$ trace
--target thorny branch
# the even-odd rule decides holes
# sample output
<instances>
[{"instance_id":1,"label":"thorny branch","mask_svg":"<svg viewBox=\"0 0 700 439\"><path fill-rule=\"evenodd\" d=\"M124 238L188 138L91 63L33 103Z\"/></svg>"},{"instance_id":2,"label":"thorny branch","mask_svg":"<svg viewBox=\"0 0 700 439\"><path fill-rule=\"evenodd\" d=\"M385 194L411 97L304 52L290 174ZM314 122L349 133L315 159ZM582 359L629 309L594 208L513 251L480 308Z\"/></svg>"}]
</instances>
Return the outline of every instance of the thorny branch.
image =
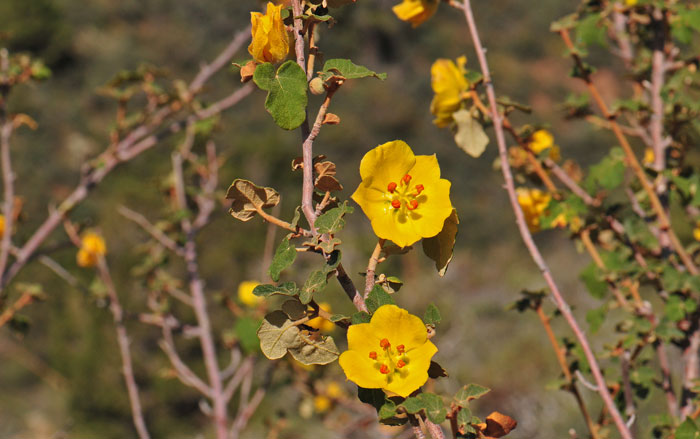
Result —
<instances>
[{"instance_id":1,"label":"thorny branch","mask_svg":"<svg viewBox=\"0 0 700 439\"><path fill-rule=\"evenodd\" d=\"M517 200L512 174L508 162L507 149L502 121L498 109L493 85L484 50L479 37L472 10L470 0L464 0L463 9L482 72L491 111L491 116L494 126L505 183L512 207L515 213L519 230L525 244L548 285L557 306L576 336L589 363L592 372L598 385L598 392L611 415L618 430L624 439L633 439L630 431L618 410L605 383L605 380L585 334L580 328L571 311L569 306L561 294L546 263L543 258L529 231L522 211Z\"/></svg>"}]
</instances>

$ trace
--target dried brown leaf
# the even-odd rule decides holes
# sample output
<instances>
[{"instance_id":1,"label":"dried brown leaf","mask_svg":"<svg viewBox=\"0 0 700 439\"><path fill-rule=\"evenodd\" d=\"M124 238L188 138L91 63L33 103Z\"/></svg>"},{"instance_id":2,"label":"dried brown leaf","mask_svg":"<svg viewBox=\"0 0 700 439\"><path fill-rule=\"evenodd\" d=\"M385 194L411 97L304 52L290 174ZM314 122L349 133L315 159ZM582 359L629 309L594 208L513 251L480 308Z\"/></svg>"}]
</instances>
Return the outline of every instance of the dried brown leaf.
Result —
<instances>
[{"instance_id":1,"label":"dried brown leaf","mask_svg":"<svg viewBox=\"0 0 700 439\"><path fill-rule=\"evenodd\" d=\"M274 189L266 187L260 187L247 180L240 179L236 179L229 188L225 198L233 200L229 213L234 217L242 221L247 221L254 217L259 209L270 208L278 204L280 200L280 196Z\"/></svg>"}]
</instances>

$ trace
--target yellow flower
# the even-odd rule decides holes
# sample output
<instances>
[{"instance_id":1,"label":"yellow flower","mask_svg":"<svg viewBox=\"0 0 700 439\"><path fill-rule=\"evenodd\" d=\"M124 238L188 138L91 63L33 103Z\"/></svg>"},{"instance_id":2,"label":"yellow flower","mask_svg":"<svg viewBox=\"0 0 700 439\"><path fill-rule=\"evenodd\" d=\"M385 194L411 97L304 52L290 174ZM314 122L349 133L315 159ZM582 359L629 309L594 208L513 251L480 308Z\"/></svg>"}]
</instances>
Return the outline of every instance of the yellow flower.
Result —
<instances>
[{"instance_id":1,"label":"yellow flower","mask_svg":"<svg viewBox=\"0 0 700 439\"><path fill-rule=\"evenodd\" d=\"M256 281L247 280L240 283L238 289L238 298L240 302L246 306L251 308L255 307L265 300L261 297L257 296L253 294L253 291L260 283Z\"/></svg>"},{"instance_id":2,"label":"yellow flower","mask_svg":"<svg viewBox=\"0 0 700 439\"><path fill-rule=\"evenodd\" d=\"M428 378L428 370L431 359L438 349L427 337L427 330L421 319L394 305L382 305L374 314L369 323L351 325L348 330L348 350L339 355L339 362L347 378L363 388L379 388L406 397L425 383Z\"/></svg>"},{"instance_id":3,"label":"yellow flower","mask_svg":"<svg viewBox=\"0 0 700 439\"><path fill-rule=\"evenodd\" d=\"M408 145L399 139L379 146L369 151L363 158L360 165L361 183L352 196L353 200L358 203L371 222L374 232L378 237L391 240L401 247L409 246L422 238L433 237L442 230L445 220L453 212L449 196L451 184L448 180L440 178L440 170L435 154L416 156Z\"/></svg>"},{"instance_id":4,"label":"yellow flower","mask_svg":"<svg viewBox=\"0 0 700 439\"><path fill-rule=\"evenodd\" d=\"M625 4L628 6L635 6L637 4L637 0L625 0Z\"/></svg>"},{"instance_id":5,"label":"yellow flower","mask_svg":"<svg viewBox=\"0 0 700 439\"><path fill-rule=\"evenodd\" d=\"M463 56L457 59L457 64L448 59L439 59L434 62L431 68L431 85L435 94L430 107L431 112L437 118L432 122L440 128L447 126L452 120L452 114L459 109L462 99L462 95L468 88L469 84L464 75L466 62L466 57Z\"/></svg>"},{"instance_id":6,"label":"yellow flower","mask_svg":"<svg viewBox=\"0 0 700 439\"><path fill-rule=\"evenodd\" d=\"M655 160L655 156L654 152L652 148L647 147L644 152L643 161L644 165L650 166L653 164Z\"/></svg>"},{"instance_id":7,"label":"yellow flower","mask_svg":"<svg viewBox=\"0 0 700 439\"><path fill-rule=\"evenodd\" d=\"M402 4L395 5L392 9L395 14L400 20L410 22L414 28L421 24L429 18L436 12L438 5L438 0L403 0Z\"/></svg>"},{"instance_id":8,"label":"yellow flower","mask_svg":"<svg viewBox=\"0 0 700 439\"><path fill-rule=\"evenodd\" d=\"M289 49L289 41L286 28L281 18L281 13L282 5L276 6L272 3L267 3L267 13L264 15L258 12L251 12L252 34L252 41L248 48L249 53L253 56L254 60L261 63L265 62L276 63L284 60L287 56Z\"/></svg>"},{"instance_id":9,"label":"yellow flower","mask_svg":"<svg viewBox=\"0 0 700 439\"><path fill-rule=\"evenodd\" d=\"M537 155L549 148L549 158L555 161L559 161L561 158L559 147L554 144L554 137L549 131L542 129L533 133L529 146L533 153Z\"/></svg>"},{"instance_id":10,"label":"yellow flower","mask_svg":"<svg viewBox=\"0 0 700 439\"><path fill-rule=\"evenodd\" d=\"M323 395L316 395L313 400L314 408L317 413L323 413L329 410L331 406L331 400L327 396Z\"/></svg>"},{"instance_id":11,"label":"yellow flower","mask_svg":"<svg viewBox=\"0 0 700 439\"><path fill-rule=\"evenodd\" d=\"M538 189L517 188L516 191L519 204L523 211L528 228L530 232L534 233L540 230L540 217L546 210L551 199L550 195Z\"/></svg>"},{"instance_id":12,"label":"yellow flower","mask_svg":"<svg viewBox=\"0 0 700 439\"><path fill-rule=\"evenodd\" d=\"M5 231L5 220L4 215L0 215L0 237L2 237L4 235Z\"/></svg>"},{"instance_id":13,"label":"yellow flower","mask_svg":"<svg viewBox=\"0 0 700 439\"><path fill-rule=\"evenodd\" d=\"M305 324L313 328L318 329L323 332L331 332L335 328L335 324L330 321L320 317L317 317L310 320ZM319 306L321 309L329 313L333 312L332 311L330 305L327 303L320 303Z\"/></svg>"},{"instance_id":14,"label":"yellow flower","mask_svg":"<svg viewBox=\"0 0 700 439\"><path fill-rule=\"evenodd\" d=\"M340 398L343 394L344 393L342 388L338 383L334 382L330 382L327 386L325 392L328 397L332 399L336 399Z\"/></svg>"},{"instance_id":15,"label":"yellow flower","mask_svg":"<svg viewBox=\"0 0 700 439\"><path fill-rule=\"evenodd\" d=\"M693 235L695 240L700 241L700 222L699 220L696 224L696 228L693 231Z\"/></svg>"},{"instance_id":16,"label":"yellow flower","mask_svg":"<svg viewBox=\"0 0 700 439\"><path fill-rule=\"evenodd\" d=\"M94 232L89 231L84 234L81 239L81 245L76 257L77 264L82 267L91 267L96 265L100 257L106 253L106 245L104 239L99 235Z\"/></svg>"}]
</instances>

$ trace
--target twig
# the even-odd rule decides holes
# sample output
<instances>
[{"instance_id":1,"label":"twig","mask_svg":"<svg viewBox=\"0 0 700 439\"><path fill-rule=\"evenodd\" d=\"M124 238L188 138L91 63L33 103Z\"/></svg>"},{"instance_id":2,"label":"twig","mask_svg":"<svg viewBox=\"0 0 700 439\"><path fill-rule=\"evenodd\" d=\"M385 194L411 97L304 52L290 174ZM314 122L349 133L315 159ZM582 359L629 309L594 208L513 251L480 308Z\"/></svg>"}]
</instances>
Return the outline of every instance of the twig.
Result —
<instances>
[{"instance_id":1,"label":"twig","mask_svg":"<svg viewBox=\"0 0 700 439\"><path fill-rule=\"evenodd\" d=\"M662 389L665 395L668 408L669 414L675 418L679 416L678 402L673 387L669 361L664 344L661 340L657 339L654 344L654 345L662 374Z\"/></svg>"},{"instance_id":2,"label":"twig","mask_svg":"<svg viewBox=\"0 0 700 439\"><path fill-rule=\"evenodd\" d=\"M584 386L590 390L595 392L599 392L599 387L589 382L583 375L580 371L581 370L577 370L576 369L575 374L577 378Z\"/></svg>"},{"instance_id":3,"label":"twig","mask_svg":"<svg viewBox=\"0 0 700 439\"><path fill-rule=\"evenodd\" d=\"M369 294L374 287L375 283L375 272L378 262L383 246L385 239L380 238L377 243L373 252L369 259L367 268L366 273L366 281L364 295L365 300L368 298Z\"/></svg>"},{"instance_id":4,"label":"twig","mask_svg":"<svg viewBox=\"0 0 700 439\"><path fill-rule=\"evenodd\" d=\"M10 251L12 244L12 232L14 224L14 187L15 175L12 168L10 149L10 139L13 129L13 124L11 120L6 120L0 129L0 165L2 170L3 192L4 197L2 211L4 218L4 232L1 239L0 246L0 279L6 268Z\"/></svg>"},{"instance_id":5,"label":"twig","mask_svg":"<svg viewBox=\"0 0 700 439\"><path fill-rule=\"evenodd\" d=\"M212 392L205 382L198 377L182 360L177 353L172 336L172 331L168 321L163 321L162 330L163 338L159 344L166 354L178 377L182 383L196 389L203 395L207 397L211 397Z\"/></svg>"},{"instance_id":6,"label":"twig","mask_svg":"<svg viewBox=\"0 0 700 439\"><path fill-rule=\"evenodd\" d=\"M150 439L150 435L147 429L140 400L138 386L135 379L133 369L133 364L129 344L130 344L123 318L124 313L106 261L104 257L100 257L97 266L98 272L102 281L106 288L110 302L110 309L116 329L117 339L122 360L122 369L128 393L134 425L140 439Z\"/></svg>"},{"instance_id":7,"label":"twig","mask_svg":"<svg viewBox=\"0 0 700 439\"><path fill-rule=\"evenodd\" d=\"M501 163L501 168L512 207L515 213L519 230L525 244L549 287L558 308L571 328L580 343L599 388L598 392L614 420L617 428L624 439L632 439L631 434L617 408L605 384L604 378L585 334L580 328L571 311L569 306L561 294L553 278L549 269L533 239L527 227L523 213L518 203L511 171L508 161L506 143L493 85L486 58L484 49L481 43L474 19L470 0L464 0L464 13L474 45L481 69L491 110L491 117L494 124Z\"/></svg>"},{"instance_id":8,"label":"twig","mask_svg":"<svg viewBox=\"0 0 700 439\"><path fill-rule=\"evenodd\" d=\"M695 329L689 337L688 345L683 352L683 363L684 367L683 374L683 386L681 398L681 404L680 413L681 419L684 419L693 413L696 409L693 404L695 394L690 389L695 386L695 381L698 377L700 367L698 355L700 348L700 329Z\"/></svg>"},{"instance_id":9,"label":"twig","mask_svg":"<svg viewBox=\"0 0 700 439\"><path fill-rule=\"evenodd\" d=\"M424 422L428 432L432 437L434 439L445 439L445 436L443 431L441 427L428 419L424 419L426 420Z\"/></svg>"},{"instance_id":10,"label":"twig","mask_svg":"<svg viewBox=\"0 0 700 439\"><path fill-rule=\"evenodd\" d=\"M628 418L627 426L633 432L634 421L636 418L636 411L632 387L629 375L630 367L630 353L626 349L620 357L621 363L621 374L623 385L623 392L625 403L625 414Z\"/></svg>"},{"instance_id":11,"label":"twig","mask_svg":"<svg viewBox=\"0 0 700 439\"><path fill-rule=\"evenodd\" d=\"M16 313L33 302L35 298L34 294L30 292L25 292L0 315L0 328L12 319Z\"/></svg>"},{"instance_id":12,"label":"twig","mask_svg":"<svg viewBox=\"0 0 700 439\"><path fill-rule=\"evenodd\" d=\"M184 249L154 225L143 215L121 204L117 209L118 212L127 219L137 224L148 233L162 245L173 252L180 257L184 257Z\"/></svg>"},{"instance_id":13,"label":"twig","mask_svg":"<svg viewBox=\"0 0 700 439\"><path fill-rule=\"evenodd\" d=\"M0 290L3 290L8 283L26 264L39 247L55 229L60 223L62 216L83 201L87 196L90 190L99 183L119 164L130 160L157 144L163 139L179 131L187 125L192 124L201 119L213 116L234 105L253 91L252 84L247 84L228 96L208 107L204 110L179 122L175 122L158 132L154 132L163 122L165 118L173 114L175 110L170 107L163 108L155 115L150 123L142 125L136 128L113 148L108 148L96 161L101 167L93 167L82 177L80 182L71 193L60 205L58 209L52 211L49 215L29 239L20 249L17 254L16 259L3 275L0 281ZM200 77L198 82L210 78L217 70L204 66L195 80ZM210 64L209 67L222 68L223 64ZM240 47L246 40L242 40L236 47Z\"/></svg>"},{"instance_id":14,"label":"twig","mask_svg":"<svg viewBox=\"0 0 700 439\"><path fill-rule=\"evenodd\" d=\"M217 439L227 439L227 413L226 402L223 392L223 388L212 331L211 323L209 317L202 279L199 273L198 258L195 240L196 232L187 216L181 220L181 226L185 236L184 259L186 266L192 305L199 328L199 338L210 387L213 406L213 415ZM177 151L172 157L176 196L179 209L183 211L188 209L185 197L182 163L182 155Z\"/></svg>"},{"instance_id":15,"label":"twig","mask_svg":"<svg viewBox=\"0 0 700 439\"><path fill-rule=\"evenodd\" d=\"M584 73L583 79L586 84L591 95L596 103L604 118L610 121L611 128L626 155L627 162L631 167L640 183L647 194L653 209L658 218L659 223L661 230L667 232L672 245L674 249L689 272L693 275L700 273L673 230L668 216L663 205L658 197L654 188L647 179L644 170L635 155L627 139L615 119L615 117L610 111L588 73ZM582 72L587 72L586 68L577 53L574 45L570 38L568 30L564 29L559 32L572 57Z\"/></svg>"},{"instance_id":16,"label":"twig","mask_svg":"<svg viewBox=\"0 0 700 439\"><path fill-rule=\"evenodd\" d=\"M602 270L607 270L604 262L590 238L590 231L587 229L583 229L580 234L581 241L593 260L596 266ZM628 301L627 300L617 287L613 281L607 280L606 282L616 299L619 305L624 309L631 309Z\"/></svg>"}]
</instances>

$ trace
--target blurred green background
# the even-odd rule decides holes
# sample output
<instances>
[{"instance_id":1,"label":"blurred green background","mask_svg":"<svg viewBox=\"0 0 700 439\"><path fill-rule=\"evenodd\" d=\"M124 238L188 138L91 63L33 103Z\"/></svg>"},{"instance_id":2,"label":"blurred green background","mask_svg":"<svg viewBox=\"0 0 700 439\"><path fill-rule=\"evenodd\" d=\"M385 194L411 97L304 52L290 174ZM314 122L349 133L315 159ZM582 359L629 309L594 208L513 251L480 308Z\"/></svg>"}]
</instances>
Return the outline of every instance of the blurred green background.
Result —
<instances>
[{"instance_id":1,"label":"blurred green background","mask_svg":"<svg viewBox=\"0 0 700 439\"><path fill-rule=\"evenodd\" d=\"M585 429L570 394L545 388L560 375L554 355L535 316L506 310L522 289L543 287L543 281L521 245L499 173L494 170L495 144L479 159L472 159L456 148L448 130L440 130L431 123L430 65L437 57L453 58L466 53L469 68L478 69L461 13L442 5L435 17L417 29L397 20L389 9L396 2L359 0L356 5L332 11L338 22L331 30L321 29L319 45L328 58L349 58L376 71L389 73L386 82L370 79L348 82L337 94L330 109L342 119L339 126L324 126L314 149L336 163L346 199L359 182L359 160L371 147L400 137L419 154L438 154L443 176L453 182L452 199L461 219L455 257L445 277L440 279L420 248L379 268L406 281L396 301L419 316L431 301L442 310L445 322L439 329L437 359L451 375L436 384L436 390L452 393L462 384L477 382L494 390L476 405L479 416L497 410L515 417L520 424L510 438L564 437L570 427L585 435ZM22 243L45 217L47 206L62 200L79 179L79 164L107 146L115 112L115 103L95 92L119 71L148 63L166 69L173 78L192 79L202 61L212 59L262 4L251 0L3 0L0 4L0 42L13 51L26 51L45 60L54 73L50 81L16 88L9 103L10 112L25 112L39 122L38 131L21 130L13 141L18 193L25 199L25 215L14 239ZM101 301L72 289L45 268L34 265L24 270L18 280L43 282L49 299L25 310L32 327L24 335L4 327L0 332L0 438L132 438L133 432L111 317ZM559 39L548 31L550 22L572 11L573 3L563 0L496 0L473 2L498 92L533 107L533 115L516 117L519 122L550 125L564 156L577 159L584 165L599 160L611 139L577 122L564 121L561 103L568 91L581 87L568 77L569 64ZM144 233L115 212L118 205L125 204L154 220L168 214L162 183L168 177L173 141L167 141L111 174L73 214L75 220L102 228L107 240L109 260L126 310L143 311L146 295L131 270L140 262ZM282 195L282 217L289 219L300 198L301 174L291 172L289 162L300 153L299 133L279 130L263 108L264 93L256 92L224 115L213 140L227 159L221 172L221 190L238 177L276 188ZM158 330L129 322L133 354L148 423L155 437L188 438L210 430L196 394L162 373L168 365L157 344ZM208 293L234 295L240 280L261 279L265 270L261 265L266 226L258 219L242 224L231 219L223 202L199 240ZM253 419L247 438L265 437L270 417L285 417L291 420L278 437L340 437L335 428L320 415L301 420L299 410L302 393L281 383L274 387ZM556 277L581 320L591 301L576 276L588 258L576 253L563 231L539 233L538 237ZM344 242L344 264L357 284L375 242L368 220L356 209L341 237ZM223 96L240 86L237 74L229 70L208 84L211 95ZM94 272L75 267L75 248L57 251L54 257L89 284ZM339 312L351 313L352 306L334 283L321 295ZM602 67L599 76L603 90L610 95L625 89L613 71ZM232 327L232 315L210 302L218 334ZM304 261L288 277L297 281L305 275ZM327 374L341 377L338 365L331 365ZM195 359L199 352L193 347L182 355ZM50 242L66 241L58 232ZM321 102L311 98L311 113ZM352 383L344 384L348 393L355 392ZM248 59L244 50L235 59Z\"/></svg>"}]
</instances>

